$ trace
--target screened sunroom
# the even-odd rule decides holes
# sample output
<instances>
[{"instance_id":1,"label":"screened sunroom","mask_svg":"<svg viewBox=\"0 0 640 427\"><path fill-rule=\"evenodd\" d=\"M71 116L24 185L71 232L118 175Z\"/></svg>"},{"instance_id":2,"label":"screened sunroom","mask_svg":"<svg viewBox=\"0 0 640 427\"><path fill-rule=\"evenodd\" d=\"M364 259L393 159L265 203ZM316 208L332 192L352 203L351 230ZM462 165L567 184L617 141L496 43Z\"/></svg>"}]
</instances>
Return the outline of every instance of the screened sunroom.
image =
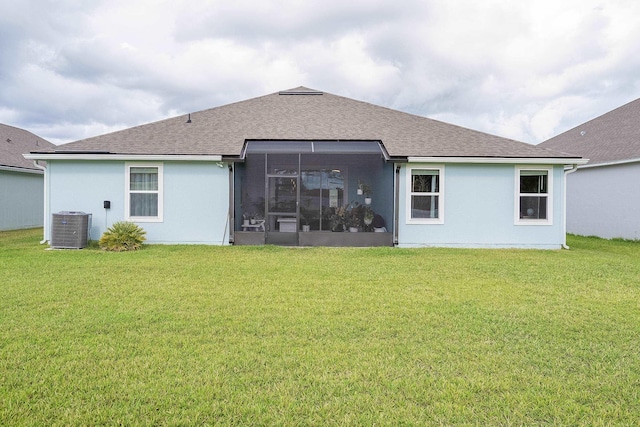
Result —
<instances>
[{"instance_id":1,"label":"screened sunroom","mask_svg":"<svg viewBox=\"0 0 640 427\"><path fill-rule=\"evenodd\" d=\"M243 162L236 163L234 168L233 239L234 244L269 244L298 246L391 246L393 242L394 208L394 169L382 144L377 141L248 141L242 155Z\"/></svg>"}]
</instances>

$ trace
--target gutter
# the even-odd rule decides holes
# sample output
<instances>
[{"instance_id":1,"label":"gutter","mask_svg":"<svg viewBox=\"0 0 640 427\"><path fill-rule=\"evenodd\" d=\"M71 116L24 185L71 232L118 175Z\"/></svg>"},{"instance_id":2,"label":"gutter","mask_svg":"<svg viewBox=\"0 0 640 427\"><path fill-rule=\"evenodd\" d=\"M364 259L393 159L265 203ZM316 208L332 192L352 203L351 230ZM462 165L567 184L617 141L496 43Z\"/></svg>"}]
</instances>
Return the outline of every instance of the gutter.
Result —
<instances>
[{"instance_id":1,"label":"gutter","mask_svg":"<svg viewBox=\"0 0 640 427\"><path fill-rule=\"evenodd\" d=\"M530 157L532 158L524 157L455 157L449 156L415 157L409 156L408 163L453 163L476 164L526 164L565 165L570 161L572 164L583 165L587 163L589 159L573 158L562 158L556 157L550 158Z\"/></svg>"},{"instance_id":2,"label":"gutter","mask_svg":"<svg viewBox=\"0 0 640 427\"><path fill-rule=\"evenodd\" d=\"M221 155L162 155L140 154L116 154L92 152L68 152L46 153L37 153L33 152L28 154L23 154L23 157L30 160L108 160L131 161L201 161L206 162L208 161L219 162L223 160Z\"/></svg>"},{"instance_id":3,"label":"gutter","mask_svg":"<svg viewBox=\"0 0 640 427\"><path fill-rule=\"evenodd\" d=\"M599 163L588 164L581 166L581 169L592 168L604 167L609 166L623 165L628 164L640 162L640 158L635 158L631 159L621 160L607 162Z\"/></svg>"},{"instance_id":4,"label":"gutter","mask_svg":"<svg viewBox=\"0 0 640 427\"><path fill-rule=\"evenodd\" d=\"M39 166L38 169L34 169L16 166L10 166L0 165L0 170L12 172L26 173L35 174L41 175L42 173Z\"/></svg>"},{"instance_id":5,"label":"gutter","mask_svg":"<svg viewBox=\"0 0 640 427\"><path fill-rule=\"evenodd\" d=\"M563 212L563 239L562 248L568 250L571 248L566 244L567 226L567 176L577 170L579 165L577 164L573 164L570 169L566 169L564 172L563 193L564 200L563 207L564 207Z\"/></svg>"},{"instance_id":6,"label":"gutter","mask_svg":"<svg viewBox=\"0 0 640 427\"><path fill-rule=\"evenodd\" d=\"M48 208L48 175L46 167L39 164L37 159L33 161L34 166L40 170L42 170L44 175L43 196L43 204L44 208L43 217L44 215L43 222L43 240L39 241L41 245L47 243L46 237L48 226L48 212L47 214Z\"/></svg>"}]
</instances>

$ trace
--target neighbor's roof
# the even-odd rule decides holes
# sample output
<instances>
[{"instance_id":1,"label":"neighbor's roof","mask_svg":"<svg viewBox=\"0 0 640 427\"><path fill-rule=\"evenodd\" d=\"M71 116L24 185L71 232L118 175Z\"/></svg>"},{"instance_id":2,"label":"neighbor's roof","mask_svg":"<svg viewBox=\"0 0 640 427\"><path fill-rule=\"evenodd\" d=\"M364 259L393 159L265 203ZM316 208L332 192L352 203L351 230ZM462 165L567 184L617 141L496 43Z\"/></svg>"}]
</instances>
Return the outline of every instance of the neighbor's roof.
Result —
<instances>
[{"instance_id":1,"label":"neighbor's roof","mask_svg":"<svg viewBox=\"0 0 640 427\"><path fill-rule=\"evenodd\" d=\"M40 137L26 130L3 124L0 124L0 167L7 168L19 168L40 171L40 169L36 168L32 160L26 159L21 155L34 151L51 149L56 146Z\"/></svg>"},{"instance_id":2,"label":"neighbor's roof","mask_svg":"<svg viewBox=\"0 0 640 427\"><path fill-rule=\"evenodd\" d=\"M637 99L548 140L538 145L544 148L559 150L574 153L589 159L588 165L617 162L640 159L640 99Z\"/></svg>"},{"instance_id":3,"label":"neighbor's roof","mask_svg":"<svg viewBox=\"0 0 640 427\"><path fill-rule=\"evenodd\" d=\"M363 102L302 87L196 112L190 115L191 122L187 124L187 115L176 117L54 147L57 153L92 152L115 154L170 155L208 155L239 156L246 140L366 140L381 141L391 157L445 157L572 158L576 157L520 142Z\"/></svg>"}]
</instances>

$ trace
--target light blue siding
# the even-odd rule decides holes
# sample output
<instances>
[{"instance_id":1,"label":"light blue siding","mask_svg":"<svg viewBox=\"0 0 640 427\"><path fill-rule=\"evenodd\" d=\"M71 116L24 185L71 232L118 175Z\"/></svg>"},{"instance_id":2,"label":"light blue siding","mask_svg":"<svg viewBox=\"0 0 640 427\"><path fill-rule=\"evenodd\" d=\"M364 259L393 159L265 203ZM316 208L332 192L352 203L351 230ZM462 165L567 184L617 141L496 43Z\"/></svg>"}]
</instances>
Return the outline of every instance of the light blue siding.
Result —
<instances>
[{"instance_id":1,"label":"light blue siding","mask_svg":"<svg viewBox=\"0 0 640 427\"><path fill-rule=\"evenodd\" d=\"M142 222L137 223L147 231L147 243L227 244L228 240L227 220L229 199L229 184L228 169L218 167L215 163L205 162L164 162L164 210L163 221L158 223ZM49 182L50 199L49 214L65 211L81 211L92 214L91 239L97 240L111 224L125 219L125 163L118 161L51 161L48 166L50 177ZM102 207L105 200L111 201L111 209L107 210ZM50 232L47 227L45 237L50 240Z\"/></svg>"},{"instance_id":2,"label":"light blue siding","mask_svg":"<svg viewBox=\"0 0 640 427\"><path fill-rule=\"evenodd\" d=\"M553 167L552 191L549 197L553 204L551 225L516 225L516 165L458 164L445 164L443 180L444 224L406 224L407 176L408 165L404 164L400 169L398 245L404 247L441 246L466 247L501 247L559 249L564 242L563 204L564 200L564 174L562 165ZM164 206L162 222L144 222L138 223L146 230L149 243L183 243L228 244L229 170L208 162L163 162ZM124 209L125 189L125 163L120 161L70 161L52 160L48 166L48 216L59 211L81 211L92 214L91 238L97 240L109 225L126 217ZM105 210L102 203L106 200L111 201L111 210ZM45 238L50 239L49 229L45 223ZM409 165L428 168L433 165Z\"/></svg>"},{"instance_id":3,"label":"light blue siding","mask_svg":"<svg viewBox=\"0 0 640 427\"><path fill-rule=\"evenodd\" d=\"M399 226L398 234L399 246L406 247L437 246L470 247L512 247L554 249L561 248L564 241L563 210L563 181L564 175L562 166L554 167L552 192L553 204L553 218L552 225L515 225L516 182L514 165L454 164L446 164L444 170L444 224L407 224L407 165L402 166L400 177ZM427 168L431 165L418 165L412 164L411 167L423 166Z\"/></svg>"},{"instance_id":4,"label":"light blue siding","mask_svg":"<svg viewBox=\"0 0 640 427\"><path fill-rule=\"evenodd\" d=\"M44 174L16 172L4 170L0 170L0 230L7 230L38 227L43 226L44 212Z\"/></svg>"}]
</instances>

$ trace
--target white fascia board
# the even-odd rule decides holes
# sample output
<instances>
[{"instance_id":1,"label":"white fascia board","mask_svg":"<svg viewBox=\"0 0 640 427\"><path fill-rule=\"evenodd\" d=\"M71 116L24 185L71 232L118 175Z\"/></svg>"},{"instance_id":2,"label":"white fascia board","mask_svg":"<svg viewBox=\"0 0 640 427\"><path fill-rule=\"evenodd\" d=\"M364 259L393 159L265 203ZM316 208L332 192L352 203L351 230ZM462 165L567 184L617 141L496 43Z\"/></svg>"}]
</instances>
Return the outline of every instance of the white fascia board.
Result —
<instances>
[{"instance_id":1,"label":"white fascia board","mask_svg":"<svg viewBox=\"0 0 640 427\"><path fill-rule=\"evenodd\" d=\"M27 173L43 175L41 174L45 173L41 170L18 167L5 166L1 165L0 166L0 170L3 170L12 172Z\"/></svg>"},{"instance_id":2,"label":"white fascia board","mask_svg":"<svg viewBox=\"0 0 640 427\"><path fill-rule=\"evenodd\" d=\"M618 165L640 162L640 158L635 158L633 159L628 159L608 162L583 165L579 167L580 169L591 168L602 167Z\"/></svg>"},{"instance_id":3,"label":"white fascia board","mask_svg":"<svg viewBox=\"0 0 640 427\"><path fill-rule=\"evenodd\" d=\"M458 163L481 164L543 164L550 165L555 164L570 165L583 165L587 163L589 159L573 158L513 158L491 157L408 157L408 163Z\"/></svg>"},{"instance_id":4,"label":"white fascia board","mask_svg":"<svg viewBox=\"0 0 640 427\"><path fill-rule=\"evenodd\" d=\"M36 160L109 160L132 161L202 161L206 162L210 161L217 162L222 161L222 155L144 155L122 154L103 154L81 153L76 154L62 153L46 153L40 154L30 153L22 155L25 159Z\"/></svg>"}]
</instances>

